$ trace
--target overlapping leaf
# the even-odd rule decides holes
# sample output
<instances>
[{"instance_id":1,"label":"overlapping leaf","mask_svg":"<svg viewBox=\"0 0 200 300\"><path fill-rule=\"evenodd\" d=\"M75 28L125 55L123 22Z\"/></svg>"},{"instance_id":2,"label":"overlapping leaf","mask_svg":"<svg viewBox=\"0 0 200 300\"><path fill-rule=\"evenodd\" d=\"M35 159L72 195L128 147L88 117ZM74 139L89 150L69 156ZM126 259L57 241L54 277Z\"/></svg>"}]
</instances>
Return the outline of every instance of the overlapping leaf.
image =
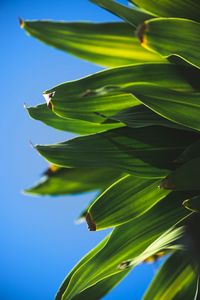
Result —
<instances>
[{"instance_id":1,"label":"overlapping leaf","mask_svg":"<svg viewBox=\"0 0 200 300\"><path fill-rule=\"evenodd\" d=\"M186 18L194 20L200 20L200 17L198 12L200 9L200 4L198 0L187 0L183 1L179 0L174 1L172 0L164 0L160 1L154 0L148 1L150 0L131 0L131 2L148 11L156 15L163 17L175 17Z\"/></svg>"},{"instance_id":2,"label":"overlapping leaf","mask_svg":"<svg viewBox=\"0 0 200 300\"><path fill-rule=\"evenodd\" d=\"M185 197L182 193L170 193L169 195L155 206L148 212L136 219L116 228L108 239L104 247L94 256L90 260L83 264L71 275L66 280L61 288L62 292L62 297L57 299L68 300L74 299L77 295L98 282L120 272L125 272L118 268L122 262L130 258L138 257L142 258L141 254L161 235L177 222L188 214L186 210L181 205ZM137 260L138 264L142 260ZM158 247L160 250L160 246L158 243ZM164 240L167 244L167 239Z\"/></svg>"},{"instance_id":3,"label":"overlapping leaf","mask_svg":"<svg viewBox=\"0 0 200 300\"><path fill-rule=\"evenodd\" d=\"M129 128L120 128L97 134L76 138L62 143L50 145L37 145L36 148L47 160L54 164L65 167L79 168L96 167L114 168L130 174L135 174L144 177L153 177L157 178L165 176L169 172L168 169L172 168L174 159L190 144L196 140L196 135L182 130L177 130L168 128L152 126L153 127L139 128L135 129Z\"/></svg>"},{"instance_id":4,"label":"overlapping leaf","mask_svg":"<svg viewBox=\"0 0 200 300\"><path fill-rule=\"evenodd\" d=\"M193 21L185 19L171 18L156 18L145 22L143 26L140 29L138 34L143 46L148 49L160 54L164 57L168 57L174 55L176 55L182 58L187 62L196 67L200 68L200 55L199 51L200 43L199 39L200 23Z\"/></svg>"},{"instance_id":5,"label":"overlapping leaf","mask_svg":"<svg viewBox=\"0 0 200 300\"><path fill-rule=\"evenodd\" d=\"M89 227L91 222L94 227L95 224L95 229L101 229L114 226L119 225L139 216L144 213L164 197L167 195L166 191L160 190L159 187L160 180L144 179L133 176L128 175L119 180L112 185L104 192L97 199L91 206L88 211L89 217Z\"/></svg>"},{"instance_id":6,"label":"overlapping leaf","mask_svg":"<svg viewBox=\"0 0 200 300\"><path fill-rule=\"evenodd\" d=\"M117 120L125 124L129 127L133 128L137 128L157 125L162 126L179 129L190 130L190 129L186 127L173 122L157 114L153 111L143 105L139 105L139 106L132 107L128 109L122 111L113 116L112 119Z\"/></svg>"},{"instance_id":7,"label":"overlapping leaf","mask_svg":"<svg viewBox=\"0 0 200 300\"><path fill-rule=\"evenodd\" d=\"M196 290L197 286L197 274L194 268L192 260L188 255L188 253L180 251L175 253L167 260L158 273L144 296L143 300L172 300L195 299Z\"/></svg>"},{"instance_id":8,"label":"overlapping leaf","mask_svg":"<svg viewBox=\"0 0 200 300\"><path fill-rule=\"evenodd\" d=\"M115 170L110 169L106 168L84 168L80 169L74 168L57 168L51 172L51 169L48 170L43 178L36 185L29 189L25 190L25 193L31 194L42 195L56 195L73 194L82 193L88 191L105 189L107 187L117 179L120 178L121 174Z\"/></svg>"},{"instance_id":9,"label":"overlapping leaf","mask_svg":"<svg viewBox=\"0 0 200 300\"><path fill-rule=\"evenodd\" d=\"M130 85L138 83L146 83L158 85L161 87L172 88L178 90L184 90L194 91L187 77L194 78L190 67L181 67L165 64L137 64L139 65L116 68L97 73L82 79L75 81L64 83L49 90L45 91L44 95L47 100L49 105L55 113L63 117L79 119L92 122L101 123L106 121L105 117L109 117L124 109L132 107L140 104L140 102L125 89Z\"/></svg>"},{"instance_id":10,"label":"overlapping leaf","mask_svg":"<svg viewBox=\"0 0 200 300\"><path fill-rule=\"evenodd\" d=\"M35 107L28 107L27 110L29 114L33 119L41 121L47 125L59 130L66 131L67 131L80 134L80 135L91 134L107 130L124 126L124 124L119 122L101 123L88 122L86 121L67 118L63 118L52 112L45 104L42 104Z\"/></svg>"},{"instance_id":11,"label":"overlapping leaf","mask_svg":"<svg viewBox=\"0 0 200 300\"><path fill-rule=\"evenodd\" d=\"M200 157L193 159L182 165L173 172L165 179L162 181L161 186L162 188L172 190L180 190L185 191L190 190L188 191L195 190L200 190Z\"/></svg>"},{"instance_id":12,"label":"overlapping leaf","mask_svg":"<svg viewBox=\"0 0 200 300\"><path fill-rule=\"evenodd\" d=\"M172 121L200 132L200 120L199 116L200 110L200 92L196 92L178 91L157 86L141 84L135 84L137 85L130 86L124 89L128 92L130 92L138 99L151 109L160 115Z\"/></svg>"},{"instance_id":13,"label":"overlapping leaf","mask_svg":"<svg viewBox=\"0 0 200 300\"><path fill-rule=\"evenodd\" d=\"M149 15L148 13L138 9L134 8L129 8L120 4L115 1L111 0L90 0L91 2L96 4L105 9L118 16L135 27L141 23L142 22L153 17L150 13Z\"/></svg>"},{"instance_id":14,"label":"overlapping leaf","mask_svg":"<svg viewBox=\"0 0 200 300\"><path fill-rule=\"evenodd\" d=\"M46 21L22 21L21 26L25 29L27 33L35 37L41 41L59 49L62 50L86 60L96 63L103 66L117 66L150 61L162 61L163 59L157 55L148 51L141 47L135 35L133 27L125 23L95 23L79 22L75 23Z\"/></svg>"}]
</instances>

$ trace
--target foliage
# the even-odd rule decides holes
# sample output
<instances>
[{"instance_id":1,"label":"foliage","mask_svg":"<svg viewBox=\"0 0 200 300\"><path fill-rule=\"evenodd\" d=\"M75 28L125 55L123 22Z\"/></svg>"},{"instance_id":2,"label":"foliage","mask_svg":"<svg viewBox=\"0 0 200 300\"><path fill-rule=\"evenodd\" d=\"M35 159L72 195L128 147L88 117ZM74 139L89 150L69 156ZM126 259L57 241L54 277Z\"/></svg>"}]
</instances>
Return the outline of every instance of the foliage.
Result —
<instances>
[{"instance_id":1,"label":"foliage","mask_svg":"<svg viewBox=\"0 0 200 300\"><path fill-rule=\"evenodd\" d=\"M87 221L89 229L94 231L109 228L113 228L111 233L76 265L63 282L56 296L56 300L100 299L125 277L135 266L142 262L153 261L167 254L169 257L156 276L143 299L148 300L157 299L161 300L198 299L198 289L200 246L200 220L199 216L200 190L200 70L199 34L200 28L199 1L195 0L182 1L178 0L148 1L132 0L128 7L111 0L90 0L121 18L121 22L103 23L36 21L21 21L21 26L29 34L47 44L102 66L110 68L75 81L65 82L44 92L47 104L26 108L30 116L56 129L80 134L74 139L53 145L35 145L36 150L51 163L40 183L24 191L29 194L46 195L64 195L97 190L99 194L80 216Z\"/></svg>"}]
</instances>

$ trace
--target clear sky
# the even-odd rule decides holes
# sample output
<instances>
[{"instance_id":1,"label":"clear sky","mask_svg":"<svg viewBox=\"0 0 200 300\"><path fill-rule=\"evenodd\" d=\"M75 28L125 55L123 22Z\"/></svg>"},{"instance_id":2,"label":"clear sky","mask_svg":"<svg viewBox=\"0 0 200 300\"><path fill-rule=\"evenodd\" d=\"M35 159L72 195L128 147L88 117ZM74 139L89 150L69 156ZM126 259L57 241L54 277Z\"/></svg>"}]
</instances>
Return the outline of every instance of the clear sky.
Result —
<instances>
[{"instance_id":1,"label":"clear sky","mask_svg":"<svg viewBox=\"0 0 200 300\"><path fill-rule=\"evenodd\" d=\"M1 116L0 120L1 136L1 187L0 191L1 197L0 237L1 241L0 251L0 300L52 300L60 283L78 260L105 236L105 232L92 233L87 231L85 224L75 226L74 221L95 193L81 195L53 198L47 197L30 197L19 193L22 189L28 187L38 180L41 173L46 167L46 162L29 146L29 139L34 143L51 143L68 139L74 135L57 131L29 118L23 107L23 103L30 105L35 105L43 102L42 91L67 80L71 80L100 70L100 68L47 46L28 36L20 29L17 18L32 19L78 20L105 21L112 21L116 18L85 0L61 1L33 0L0 0L1 49ZM155 271L153 266L141 265L129 275L127 279L111 292L105 299L124 300L140 300L144 289Z\"/></svg>"}]
</instances>

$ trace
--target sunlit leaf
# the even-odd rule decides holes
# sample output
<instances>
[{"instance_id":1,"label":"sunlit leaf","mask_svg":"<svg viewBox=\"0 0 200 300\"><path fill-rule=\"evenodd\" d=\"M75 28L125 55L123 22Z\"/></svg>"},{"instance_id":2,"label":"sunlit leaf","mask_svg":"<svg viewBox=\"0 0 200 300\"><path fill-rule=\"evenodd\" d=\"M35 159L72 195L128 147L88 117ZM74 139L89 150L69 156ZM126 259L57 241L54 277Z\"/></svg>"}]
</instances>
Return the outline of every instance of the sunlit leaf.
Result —
<instances>
[{"instance_id":1,"label":"sunlit leaf","mask_svg":"<svg viewBox=\"0 0 200 300\"><path fill-rule=\"evenodd\" d=\"M135 35L133 26L123 23L95 23L79 22L75 23L46 21L22 21L21 23L26 32L41 41L54 47L84 59L103 66L117 66L150 61L162 61L163 59L156 54L150 52L141 47Z\"/></svg>"},{"instance_id":2,"label":"sunlit leaf","mask_svg":"<svg viewBox=\"0 0 200 300\"><path fill-rule=\"evenodd\" d=\"M182 58L187 62L194 66L200 68L200 55L199 51L200 43L199 39L200 23L185 19L169 18L159 18L146 21L140 29L138 33L143 47L153 51L160 54L166 58L171 56L176 55Z\"/></svg>"},{"instance_id":3,"label":"sunlit leaf","mask_svg":"<svg viewBox=\"0 0 200 300\"><path fill-rule=\"evenodd\" d=\"M107 10L123 19L135 27L136 26L142 22L153 17L150 13L149 15L148 13L141 10L137 9L133 7L131 8L124 6L120 4L115 1L111 0L90 0L90 2L94 3Z\"/></svg>"},{"instance_id":4,"label":"sunlit leaf","mask_svg":"<svg viewBox=\"0 0 200 300\"><path fill-rule=\"evenodd\" d=\"M89 220L94 224L96 230L115 226L126 222L143 214L164 197L168 194L159 189L160 180L144 179L133 176L128 175L119 180L112 185L104 192L97 199L91 206L88 211L90 218ZM90 223L88 224L90 227Z\"/></svg>"},{"instance_id":5,"label":"sunlit leaf","mask_svg":"<svg viewBox=\"0 0 200 300\"><path fill-rule=\"evenodd\" d=\"M196 291L197 283L197 274L192 263L192 259L189 257L187 252L178 251L171 256L165 263L161 268L144 296L143 300L173 300L194 299Z\"/></svg>"},{"instance_id":6,"label":"sunlit leaf","mask_svg":"<svg viewBox=\"0 0 200 300\"><path fill-rule=\"evenodd\" d=\"M121 67L111 69L97 73L79 80L64 83L44 92L44 96L46 99L50 108L57 114L63 117L72 118L98 123L103 123L106 121L106 117L112 116L122 110L141 104L135 97L125 90L131 85L138 83L147 83L162 87L177 89L175 90L193 91L190 81L192 80L193 74L190 67L181 67L165 64L139 64L134 66Z\"/></svg>"},{"instance_id":7,"label":"sunlit leaf","mask_svg":"<svg viewBox=\"0 0 200 300\"><path fill-rule=\"evenodd\" d=\"M68 168L70 169L64 168L57 168L51 172L51 169L47 170L44 175L42 179L34 186L26 190L25 189L25 193L39 195L55 195L72 194L76 194L94 190L101 190L107 187L122 175L115 170L110 169L106 168L86 168L78 169Z\"/></svg>"},{"instance_id":8,"label":"sunlit leaf","mask_svg":"<svg viewBox=\"0 0 200 300\"><path fill-rule=\"evenodd\" d=\"M134 220L116 228L108 239L104 247L94 256L87 262L77 269L70 278L67 278L63 285L62 300L70 300L89 287L106 278L120 272L125 272L121 269L119 267L123 261L133 257L137 258L154 242L172 226L187 215L187 210L183 208L181 204L185 197L182 193L170 193L167 197L160 202L149 211L140 217ZM138 259L136 264L142 262ZM160 249L160 244L158 244L158 248Z\"/></svg>"},{"instance_id":9,"label":"sunlit leaf","mask_svg":"<svg viewBox=\"0 0 200 300\"><path fill-rule=\"evenodd\" d=\"M130 1L142 8L156 15L163 17L175 17L186 18L199 21L200 19L199 13L198 13L200 9L200 4L198 0L184 0L186 1L178 0L175 1L171 0L161 0L163 1L154 0L148 1L150 0L132 0Z\"/></svg>"}]
</instances>

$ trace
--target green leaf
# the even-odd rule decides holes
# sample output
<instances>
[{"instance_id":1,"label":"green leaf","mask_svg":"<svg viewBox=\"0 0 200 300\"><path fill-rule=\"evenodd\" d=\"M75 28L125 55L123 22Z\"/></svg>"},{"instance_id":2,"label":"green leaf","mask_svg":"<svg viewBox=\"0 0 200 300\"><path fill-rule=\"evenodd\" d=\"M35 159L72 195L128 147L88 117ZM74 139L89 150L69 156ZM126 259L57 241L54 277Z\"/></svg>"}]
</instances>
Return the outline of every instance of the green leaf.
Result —
<instances>
[{"instance_id":1,"label":"green leaf","mask_svg":"<svg viewBox=\"0 0 200 300\"><path fill-rule=\"evenodd\" d=\"M95 224L95 229L97 230L115 226L129 221L143 214L153 206L164 197L167 195L166 191L159 189L160 180L144 179L137 177L128 175L120 179L111 185L107 190L103 192L91 206L88 211L90 217L89 219L92 224ZM90 226L90 222L88 225Z\"/></svg>"},{"instance_id":2,"label":"green leaf","mask_svg":"<svg viewBox=\"0 0 200 300\"><path fill-rule=\"evenodd\" d=\"M161 187L165 189L174 190L184 191L191 190L200 190L200 157L193 159L182 165L164 179L161 184Z\"/></svg>"},{"instance_id":3,"label":"green leaf","mask_svg":"<svg viewBox=\"0 0 200 300\"><path fill-rule=\"evenodd\" d=\"M103 248L87 262L77 269L70 278L67 278L63 285L62 300L69 300L73 299L81 292L102 280L120 272L125 272L118 267L124 261L130 258L136 258L136 264L142 262L136 257L142 258L141 254L154 242L172 226L180 220L188 215L187 210L184 209L181 204L185 197L182 193L170 193L166 198L162 200L146 213L138 218L116 228L108 239L107 242ZM158 250L162 246L158 243Z\"/></svg>"},{"instance_id":4,"label":"green leaf","mask_svg":"<svg viewBox=\"0 0 200 300\"><path fill-rule=\"evenodd\" d=\"M100 65L110 67L152 61L162 61L163 59L156 54L152 53L141 47L141 46L135 36L133 27L124 23L95 23L79 22L75 23L46 21L22 21L22 26L26 31L27 33L45 43L59 49L81 58Z\"/></svg>"},{"instance_id":5,"label":"green leaf","mask_svg":"<svg viewBox=\"0 0 200 300\"><path fill-rule=\"evenodd\" d=\"M177 300L190 299L194 299L196 293L197 281L197 276L196 271L193 266L191 262L191 258L189 257L187 252L178 251L171 256L164 264L161 268L144 296L143 300Z\"/></svg>"},{"instance_id":6,"label":"green leaf","mask_svg":"<svg viewBox=\"0 0 200 300\"><path fill-rule=\"evenodd\" d=\"M63 117L72 118L98 123L104 123L107 118L111 117L122 110L128 108L141 104L135 97L125 90L129 87L129 85L140 83L149 83L161 86L167 88L173 88L179 90L193 90L193 88L188 80L188 76L193 79L193 75L191 72L191 67L179 67L168 64L138 64L138 65L122 67L102 71L79 80L64 83L44 92L44 95L50 108L57 114Z\"/></svg>"},{"instance_id":7,"label":"green leaf","mask_svg":"<svg viewBox=\"0 0 200 300\"><path fill-rule=\"evenodd\" d=\"M196 140L196 134L179 130L161 127L155 127L150 127L133 129L131 128L123 128L111 130L103 133L76 138L59 144L47 145L37 145L36 148L40 154L44 156L49 161L58 166L77 168L98 167L114 168L122 171L126 173L135 174L144 177L152 177L159 178L164 176L170 172L167 170L173 166L173 160L190 144Z\"/></svg>"},{"instance_id":8,"label":"green leaf","mask_svg":"<svg viewBox=\"0 0 200 300\"><path fill-rule=\"evenodd\" d=\"M87 134L91 134L104 131L115 128L122 127L125 125L119 122L107 123L97 123L84 121L79 119L79 120L67 118L64 118L54 113L48 108L46 104L42 104L35 107L28 107L27 110L31 118L41 121L47 125L59 130L71 132L76 133L83 135Z\"/></svg>"},{"instance_id":9,"label":"green leaf","mask_svg":"<svg viewBox=\"0 0 200 300\"><path fill-rule=\"evenodd\" d=\"M98 283L90 287L79 294L72 299L76 300L98 300L102 298L104 296L118 284L127 274L130 270L127 271L115 274L98 282Z\"/></svg>"},{"instance_id":10,"label":"green leaf","mask_svg":"<svg viewBox=\"0 0 200 300\"><path fill-rule=\"evenodd\" d=\"M166 58L175 55L180 57L192 65L200 69L200 55L199 51L200 43L199 39L200 23L185 19L167 18L160 18L151 20L145 22L138 32L138 36L139 36L143 47L149 50L159 54Z\"/></svg>"},{"instance_id":11,"label":"green leaf","mask_svg":"<svg viewBox=\"0 0 200 300\"><path fill-rule=\"evenodd\" d=\"M183 203L184 207L190 210L191 211L196 212L200 212L200 195L193 197L185 200Z\"/></svg>"},{"instance_id":12,"label":"green leaf","mask_svg":"<svg viewBox=\"0 0 200 300\"><path fill-rule=\"evenodd\" d=\"M171 121L193 129L200 132L200 120L199 116L200 110L200 102L199 100L200 96L200 92L181 91L169 89L161 87L150 85L141 84L137 84L124 89L127 92L131 93L139 100L148 107L160 115L166 118Z\"/></svg>"},{"instance_id":13,"label":"green leaf","mask_svg":"<svg viewBox=\"0 0 200 300\"><path fill-rule=\"evenodd\" d=\"M162 117L143 105L139 105L141 106L132 107L122 111L113 116L112 119L117 120L125 124L129 127L134 128L139 128L144 127L153 126L157 125L167 127L179 129L189 130L188 128L168 120Z\"/></svg>"},{"instance_id":14,"label":"green leaf","mask_svg":"<svg viewBox=\"0 0 200 300\"><path fill-rule=\"evenodd\" d=\"M200 4L198 0L189 0L185 1L179 0L174 1L172 0L161 0L163 1L154 0L148 1L150 0L132 0L130 1L142 8L156 15L163 17L175 17L186 18L199 21L200 19L199 13L198 13L200 9Z\"/></svg>"},{"instance_id":15,"label":"green leaf","mask_svg":"<svg viewBox=\"0 0 200 300\"><path fill-rule=\"evenodd\" d=\"M44 173L45 176L33 187L26 190L25 189L25 193L39 195L53 195L74 194L86 192L94 190L101 190L107 187L117 179L123 174L121 174L115 170L110 169L106 168L87 168L77 169L69 168L71 169L63 168L57 168L53 166Z\"/></svg>"},{"instance_id":16,"label":"green leaf","mask_svg":"<svg viewBox=\"0 0 200 300\"><path fill-rule=\"evenodd\" d=\"M90 0L90 2L94 3L105 9L123 19L130 24L135 27L141 23L142 22L153 17L152 15L145 12L141 10L134 8L129 8L116 2L112 0Z\"/></svg>"}]
</instances>

